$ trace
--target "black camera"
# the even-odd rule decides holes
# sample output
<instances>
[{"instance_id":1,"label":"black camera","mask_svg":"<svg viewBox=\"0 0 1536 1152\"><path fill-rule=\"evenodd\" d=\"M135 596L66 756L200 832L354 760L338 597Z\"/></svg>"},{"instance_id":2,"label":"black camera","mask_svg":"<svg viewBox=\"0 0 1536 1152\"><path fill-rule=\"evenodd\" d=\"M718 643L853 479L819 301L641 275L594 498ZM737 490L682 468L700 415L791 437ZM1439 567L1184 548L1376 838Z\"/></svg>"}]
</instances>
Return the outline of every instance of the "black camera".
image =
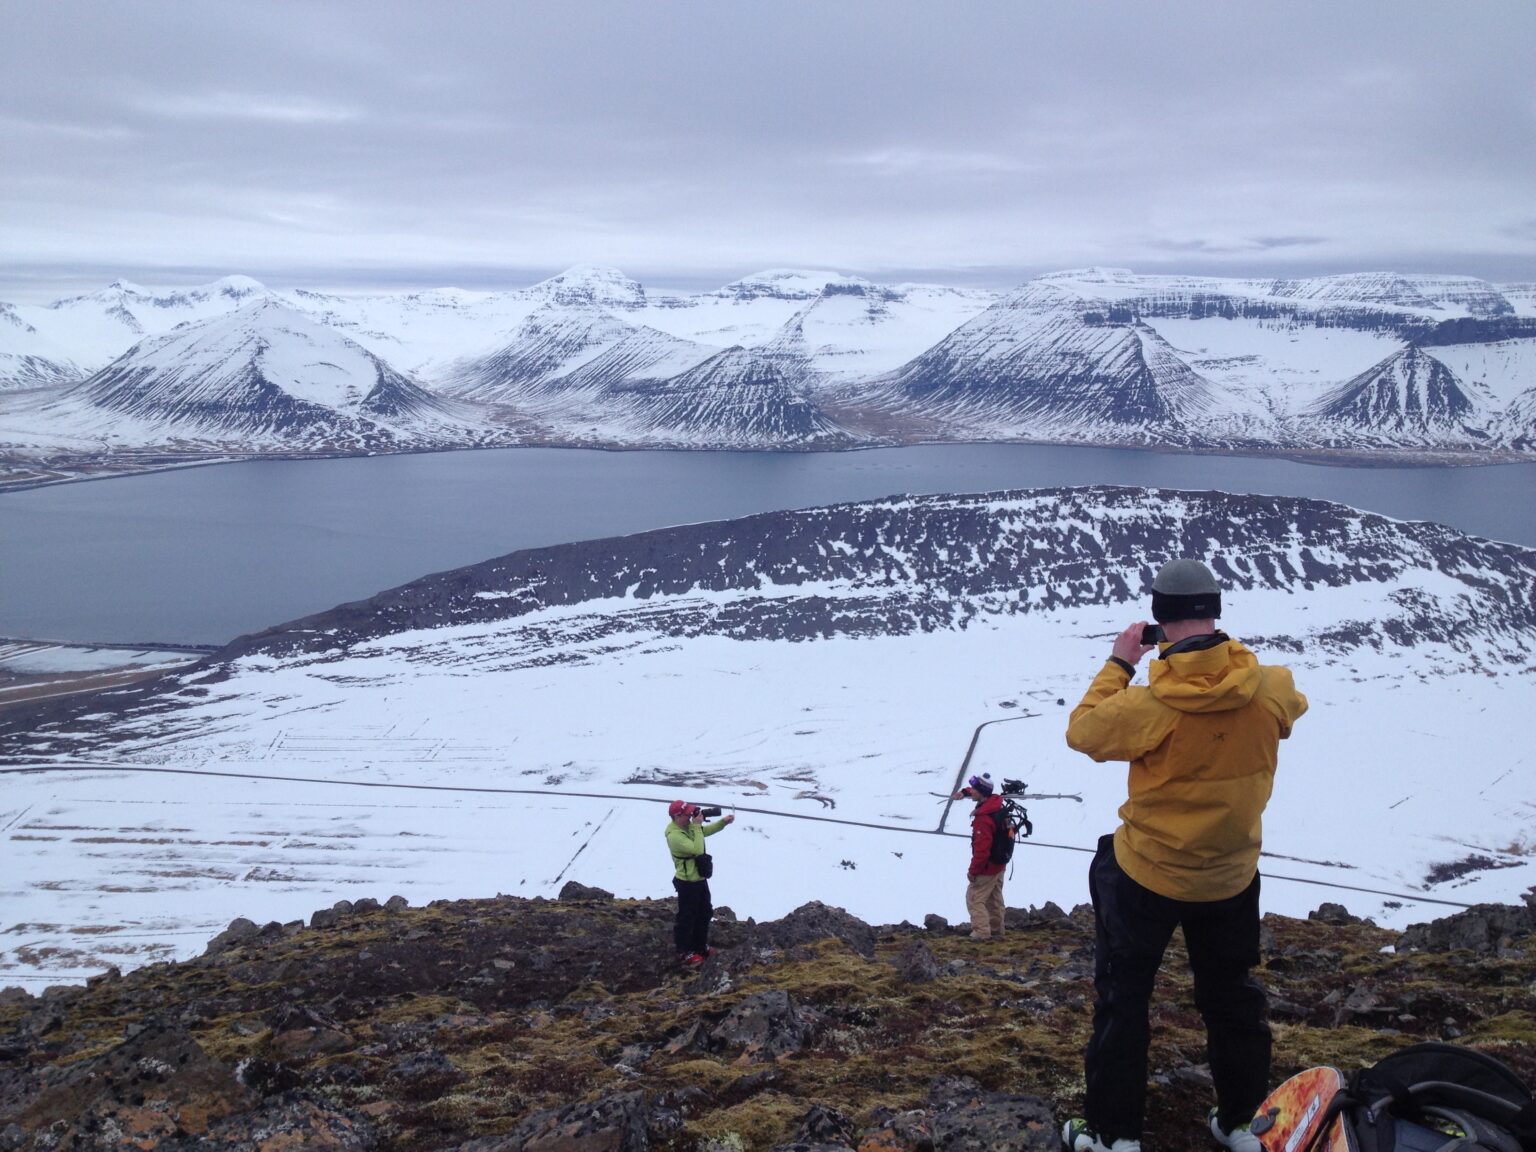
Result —
<instances>
[{"instance_id":1,"label":"black camera","mask_svg":"<svg viewBox=\"0 0 1536 1152\"><path fill-rule=\"evenodd\" d=\"M703 818L715 818L722 816L722 809L719 807L705 807L700 809L699 815Z\"/></svg>"},{"instance_id":2,"label":"black camera","mask_svg":"<svg viewBox=\"0 0 1536 1152\"><path fill-rule=\"evenodd\" d=\"M1156 624L1147 624L1143 628L1139 642L1144 646L1155 645L1164 642L1165 636L1162 627Z\"/></svg>"},{"instance_id":3,"label":"black camera","mask_svg":"<svg viewBox=\"0 0 1536 1152\"><path fill-rule=\"evenodd\" d=\"M1020 795L1026 790L1027 786L1024 782L1014 779L1005 779L1002 788L1003 795Z\"/></svg>"}]
</instances>

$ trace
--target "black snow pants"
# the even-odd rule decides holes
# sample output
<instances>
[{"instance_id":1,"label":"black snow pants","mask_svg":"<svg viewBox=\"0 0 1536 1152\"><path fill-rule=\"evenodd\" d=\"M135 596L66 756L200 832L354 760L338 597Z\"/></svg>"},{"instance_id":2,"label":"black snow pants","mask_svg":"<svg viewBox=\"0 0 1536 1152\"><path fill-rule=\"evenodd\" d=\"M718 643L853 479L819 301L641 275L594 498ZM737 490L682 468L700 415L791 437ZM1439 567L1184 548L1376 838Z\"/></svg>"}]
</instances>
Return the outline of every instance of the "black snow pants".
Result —
<instances>
[{"instance_id":1,"label":"black snow pants","mask_svg":"<svg viewBox=\"0 0 1536 1152\"><path fill-rule=\"evenodd\" d=\"M1090 892L1096 920L1094 1029L1085 1056L1085 1120L1106 1144L1121 1138L1141 1138L1148 1076L1149 1008L1155 977L1175 926L1182 926L1193 978L1196 1006L1204 1020L1220 1123L1225 1131L1249 1121L1269 1090L1271 1045L1265 992L1249 972L1259 961L1259 877L1234 898L1208 902L1178 901L1152 892L1129 878L1116 863L1112 834L1101 838L1090 872Z\"/></svg>"},{"instance_id":2,"label":"black snow pants","mask_svg":"<svg viewBox=\"0 0 1536 1152\"><path fill-rule=\"evenodd\" d=\"M687 881L674 878L673 883L678 899L677 914L674 931L675 946L680 955L707 952L709 929L713 911L708 880Z\"/></svg>"}]
</instances>

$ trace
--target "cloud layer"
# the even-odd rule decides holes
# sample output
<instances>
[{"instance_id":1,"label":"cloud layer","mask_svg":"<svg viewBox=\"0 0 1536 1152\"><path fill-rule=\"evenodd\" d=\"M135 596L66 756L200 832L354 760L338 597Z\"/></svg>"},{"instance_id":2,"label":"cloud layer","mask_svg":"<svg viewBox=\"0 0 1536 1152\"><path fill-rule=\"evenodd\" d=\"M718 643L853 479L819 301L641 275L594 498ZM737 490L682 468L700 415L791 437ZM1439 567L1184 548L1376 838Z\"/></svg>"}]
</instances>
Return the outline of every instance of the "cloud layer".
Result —
<instances>
[{"instance_id":1,"label":"cloud layer","mask_svg":"<svg viewBox=\"0 0 1536 1152\"><path fill-rule=\"evenodd\" d=\"M1093 263L1231 273L1393 268L1536 279L1536 84L1536 7L1522 0L1353 6L1314 2L1177 5L858 2L570 4L310 2L62 3L11 6L0 63L0 300L111 273L153 282L242 270L284 284L518 283L576 262L615 264L651 283L718 283L766 265L828 266L867 273L1010 283L1035 270Z\"/></svg>"}]
</instances>

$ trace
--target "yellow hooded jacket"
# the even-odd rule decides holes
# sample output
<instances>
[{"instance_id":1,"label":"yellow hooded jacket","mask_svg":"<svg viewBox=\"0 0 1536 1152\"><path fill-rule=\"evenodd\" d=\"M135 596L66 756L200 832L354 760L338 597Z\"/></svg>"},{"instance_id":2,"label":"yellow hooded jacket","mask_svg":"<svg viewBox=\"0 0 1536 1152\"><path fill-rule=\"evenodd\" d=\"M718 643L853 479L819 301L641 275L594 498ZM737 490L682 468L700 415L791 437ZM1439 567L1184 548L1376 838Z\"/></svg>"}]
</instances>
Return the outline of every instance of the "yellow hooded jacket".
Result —
<instances>
[{"instance_id":1,"label":"yellow hooded jacket","mask_svg":"<svg viewBox=\"0 0 1536 1152\"><path fill-rule=\"evenodd\" d=\"M1115 834L1116 860L1128 877L1154 892L1183 901L1214 901L1237 895L1254 879L1261 845L1261 817L1272 790L1279 740L1289 737L1294 721L1307 710L1307 699L1296 690L1288 668L1260 665L1251 650L1228 638L1211 647L1179 652L1150 662L1148 687L1130 687L1131 674L1120 663L1108 660L1069 719L1067 743L1097 761L1129 760L1128 797L1118 812L1123 822Z\"/></svg>"}]
</instances>

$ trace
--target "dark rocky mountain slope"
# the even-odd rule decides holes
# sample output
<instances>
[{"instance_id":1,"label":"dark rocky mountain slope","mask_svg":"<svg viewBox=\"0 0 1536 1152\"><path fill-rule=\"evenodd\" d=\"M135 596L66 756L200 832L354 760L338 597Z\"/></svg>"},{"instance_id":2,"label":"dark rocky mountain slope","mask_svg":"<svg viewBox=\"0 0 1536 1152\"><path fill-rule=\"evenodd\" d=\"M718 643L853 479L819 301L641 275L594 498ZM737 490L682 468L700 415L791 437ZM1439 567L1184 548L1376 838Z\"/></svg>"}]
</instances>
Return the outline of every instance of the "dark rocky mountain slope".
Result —
<instances>
[{"instance_id":1,"label":"dark rocky mountain slope","mask_svg":"<svg viewBox=\"0 0 1536 1152\"><path fill-rule=\"evenodd\" d=\"M1536 551L1470 537L1437 523L1398 521L1324 501L1272 496L1085 486L972 495L908 497L775 513L524 551L419 579L376 595L236 640L198 665L156 681L83 698L64 698L0 714L0 752L55 756L102 727L102 718L173 711L200 698L234 661L253 653L300 659L338 659L359 643L424 629L504 621L503 648L532 663L547 659L547 623L520 624L545 608L595 605L564 624L595 640L656 633L799 641L837 636L893 635L961 628L988 617L1134 602L1144 596L1159 565L1179 555L1207 556L1225 589L1302 593L1322 588L1389 589L1393 604L1386 618L1350 615L1303 636L1274 634L1260 638L1273 651L1309 649L1345 656L1361 648L1437 646L1436 668L1474 672L1527 668L1536 638Z\"/></svg>"},{"instance_id":2,"label":"dark rocky mountain slope","mask_svg":"<svg viewBox=\"0 0 1536 1152\"><path fill-rule=\"evenodd\" d=\"M747 593L715 611L679 604L666 624L677 634L712 633L754 639L886 634L960 627L981 615L1025 613L1136 600L1144 595L1158 566L1176 555L1208 555L1224 589L1308 589L1394 581L1413 568L1464 581L1479 602L1440 615L1406 605L1400 624L1403 641L1434 640L1454 647L1487 641L1518 665L1526 662L1525 641L1536 632L1536 554L1526 548L1470 538L1440 524L1397 521L1324 501L1286 497L1089 486L974 495L910 497L784 512L526 551L432 576L235 642L220 658L258 650L274 653L341 649L358 641L421 628L514 619L545 607L630 599L653 628L667 600L697 592ZM613 629L625 628L625 613L610 609ZM843 586L835 598L825 593L829 582ZM802 586L821 594L786 596Z\"/></svg>"}]
</instances>

